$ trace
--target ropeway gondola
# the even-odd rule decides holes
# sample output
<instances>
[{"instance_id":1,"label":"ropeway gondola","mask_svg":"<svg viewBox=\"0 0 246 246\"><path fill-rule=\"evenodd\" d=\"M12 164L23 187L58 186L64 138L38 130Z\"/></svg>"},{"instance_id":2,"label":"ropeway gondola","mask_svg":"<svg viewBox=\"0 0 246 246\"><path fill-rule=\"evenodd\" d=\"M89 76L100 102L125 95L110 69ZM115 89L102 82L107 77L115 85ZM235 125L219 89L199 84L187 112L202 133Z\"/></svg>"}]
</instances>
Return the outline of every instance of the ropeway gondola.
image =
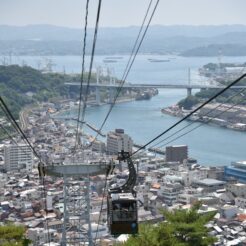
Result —
<instances>
[{"instance_id":1,"label":"ropeway gondola","mask_svg":"<svg viewBox=\"0 0 246 246\"><path fill-rule=\"evenodd\" d=\"M114 188L108 190L107 204L108 212L108 224L109 230L111 235L116 236L123 234L138 234L138 214L137 205L136 192L134 189L136 182L137 174L133 163L128 152L124 152L122 151L119 155L119 161L127 161L129 171L129 175L126 183L121 186Z\"/></svg>"}]
</instances>

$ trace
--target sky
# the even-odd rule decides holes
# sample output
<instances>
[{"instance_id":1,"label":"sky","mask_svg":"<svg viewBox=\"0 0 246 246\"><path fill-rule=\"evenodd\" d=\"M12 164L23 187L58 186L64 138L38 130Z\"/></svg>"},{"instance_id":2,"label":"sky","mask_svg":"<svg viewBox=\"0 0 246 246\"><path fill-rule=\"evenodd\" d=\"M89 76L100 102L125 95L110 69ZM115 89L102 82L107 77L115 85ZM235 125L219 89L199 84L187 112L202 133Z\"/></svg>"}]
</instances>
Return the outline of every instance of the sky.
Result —
<instances>
[{"instance_id":1,"label":"sky","mask_svg":"<svg viewBox=\"0 0 246 246\"><path fill-rule=\"evenodd\" d=\"M246 0L160 0L157 10L151 24L170 25L212 25L235 24L246 24L246 18L245 14L246 4ZM0 0L0 25L15 25L20 26L32 24L49 24L74 28L81 28L84 24L85 6L86 0ZM150 0L102 0L102 4L100 22L101 27L139 26L141 23ZM89 17L89 27L94 26L96 15L98 0L90 0ZM157 0L153 0L154 4Z\"/></svg>"}]
</instances>

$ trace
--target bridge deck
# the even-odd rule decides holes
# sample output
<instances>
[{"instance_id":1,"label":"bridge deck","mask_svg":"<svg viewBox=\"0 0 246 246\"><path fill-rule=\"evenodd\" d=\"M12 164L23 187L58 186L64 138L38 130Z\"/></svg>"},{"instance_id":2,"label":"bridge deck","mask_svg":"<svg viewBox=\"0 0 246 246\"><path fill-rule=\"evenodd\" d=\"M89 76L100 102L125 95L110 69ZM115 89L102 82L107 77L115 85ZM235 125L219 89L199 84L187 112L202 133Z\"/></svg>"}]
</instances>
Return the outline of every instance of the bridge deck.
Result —
<instances>
[{"instance_id":1,"label":"bridge deck","mask_svg":"<svg viewBox=\"0 0 246 246\"><path fill-rule=\"evenodd\" d=\"M124 84L123 88L129 88L127 89L134 88L157 88L176 89L221 89L225 88L225 86L217 85L208 85L188 84L179 84L175 85L171 84L131 84L127 83L129 84ZM95 88L97 87L102 88L117 88L120 86L117 84L100 84L92 83L91 82L90 87ZM65 85L72 86L80 86L80 83L78 82L72 82L70 83L65 83ZM231 89L242 89L246 88L246 86L232 86ZM85 82L82 86L86 86Z\"/></svg>"}]
</instances>

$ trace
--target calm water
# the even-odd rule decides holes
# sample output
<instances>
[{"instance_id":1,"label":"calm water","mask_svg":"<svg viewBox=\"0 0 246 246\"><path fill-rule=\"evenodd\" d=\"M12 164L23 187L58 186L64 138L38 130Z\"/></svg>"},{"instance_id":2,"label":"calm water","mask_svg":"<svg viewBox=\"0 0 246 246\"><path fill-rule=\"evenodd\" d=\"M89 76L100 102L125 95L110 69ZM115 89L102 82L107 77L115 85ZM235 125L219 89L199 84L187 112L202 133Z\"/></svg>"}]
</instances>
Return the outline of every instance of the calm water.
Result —
<instances>
[{"instance_id":1,"label":"calm water","mask_svg":"<svg viewBox=\"0 0 246 246\"><path fill-rule=\"evenodd\" d=\"M149 101L137 101L118 104L114 108L103 130L105 132L117 128L124 128L127 133L138 143L145 143L163 131L177 121L178 118L162 114L160 110L161 108L175 103L186 95L186 91L180 90L160 90L159 96L154 97ZM233 161L246 159L246 133L239 132L212 126L205 125L170 144L187 144L189 147L189 156L197 158L200 163L206 165L228 165ZM197 73L197 69L208 62L218 62L218 58L188 58L176 57L169 62L159 63L151 63L146 59L155 57L151 55L140 55L137 58L127 80L127 81L137 83L172 83L176 84L188 82L188 68L191 68L191 77L192 83L197 83L204 82L204 79L199 77ZM56 71L61 72L65 69L68 73L81 71L81 58L76 56L62 56L60 57L49 57L56 65L52 68ZM88 108L86 116L86 120L99 128L108 110L109 106L104 104L104 106ZM121 77L127 61L127 56L125 56L116 63L107 64L103 63L104 56L97 56L95 59L95 66L101 66L104 70L106 74L107 65L117 77ZM22 64L24 60L27 64L37 68L38 63L44 64L44 58L40 57L12 57L12 63ZM222 62L246 62L246 57L223 57ZM194 123L191 127L192 128L198 124ZM181 127L189 123L185 122Z\"/></svg>"}]
</instances>

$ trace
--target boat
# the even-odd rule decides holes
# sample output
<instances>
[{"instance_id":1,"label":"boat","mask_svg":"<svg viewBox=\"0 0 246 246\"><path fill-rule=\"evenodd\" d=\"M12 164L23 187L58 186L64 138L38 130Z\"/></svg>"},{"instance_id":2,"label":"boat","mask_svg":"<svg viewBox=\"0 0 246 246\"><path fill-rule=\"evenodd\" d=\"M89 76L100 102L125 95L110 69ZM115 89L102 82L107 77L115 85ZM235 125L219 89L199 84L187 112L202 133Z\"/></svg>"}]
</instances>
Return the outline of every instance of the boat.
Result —
<instances>
[{"instance_id":1,"label":"boat","mask_svg":"<svg viewBox=\"0 0 246 246\"><path fill-rule=\"evenodd\" d=\"M110 59L104 59L103 62L106 63L116 63L117 61L118 60Z\"/></svg>"},{"instance_id":2,"label":"boat","mask_svg":"<svg viewBox=\"0 0 246 246\"><path fill-rule=\"evenodd\" d=\"M120 59L124 59L123 58L122 56L110 56L105 58L106 59L118 59L116 60Z\"/></svg>"},{"instance_id":3,"label":"boat","mask_svg":"<svg viewBox=\"0 0 246 246\"><path fill-rule=\"evenodd\" d=\"M151 62L170 62L170 60L168 59L158 59L152 58L148 58L148 61Z\"/></svg>"},{"instance_id":4,"label":"boat","mask_svg":"<svg viewBox=\"0 0 246 246\"><path fill-rule=\"evenodd\" d=\"M142 92L144 93L141 93L137 95L135 100L138 100L136 101L141 100L150 100L151 98L151 93L147 92Z\"/></svg>"}]
</instances>

